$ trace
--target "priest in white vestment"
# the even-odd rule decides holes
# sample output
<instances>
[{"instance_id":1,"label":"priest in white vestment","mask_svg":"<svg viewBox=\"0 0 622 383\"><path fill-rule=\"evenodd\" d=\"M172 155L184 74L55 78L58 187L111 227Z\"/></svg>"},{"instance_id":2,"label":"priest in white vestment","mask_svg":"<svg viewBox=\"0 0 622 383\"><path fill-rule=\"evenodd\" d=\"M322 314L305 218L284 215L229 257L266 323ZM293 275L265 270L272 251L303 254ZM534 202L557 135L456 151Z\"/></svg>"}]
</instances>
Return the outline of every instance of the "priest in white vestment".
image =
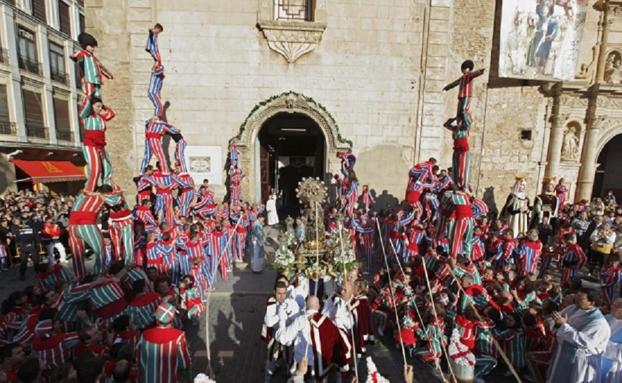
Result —
<instances>
[{"instance_id":1,"label":"priest in white vestment","mask_svg":"<svg viewBox=\"0 0 622 383\"><path fill-rule=\"evenodd\" d=\"M560 312L553 313L557 344L547 378L547 383L595 383L599 381L601 357L607 346L611 332L609 326L604 316L598 308L599 291L581 288L576 295L576 304L569 306Z\"/></svg>"},{"instance_id":2,"label":"priest in white vestment","mask_svg":"<svg viewBox=\"0 0 622 383\"><path fill-rule=\"evenodd\" d=\"M610 326L611 334L605 351L602 357L601 368L601 376L600 383L618 383L622 382L622 298L618 298L611 304L611 313L605 317Z\"/></svg>"}]
</instances>

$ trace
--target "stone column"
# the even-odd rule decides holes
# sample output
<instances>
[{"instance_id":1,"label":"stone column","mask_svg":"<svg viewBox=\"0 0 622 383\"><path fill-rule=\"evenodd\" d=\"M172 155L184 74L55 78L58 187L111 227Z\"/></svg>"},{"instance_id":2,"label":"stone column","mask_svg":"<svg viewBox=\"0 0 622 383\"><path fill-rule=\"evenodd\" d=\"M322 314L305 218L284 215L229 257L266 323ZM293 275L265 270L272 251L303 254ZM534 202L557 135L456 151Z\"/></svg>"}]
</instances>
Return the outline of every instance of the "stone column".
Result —
<instances>
[{"instance_id":1,"label":"stone column","mask_svg":"<svg viewBox=\"0 0 622 383\"><path fill-rule=\"evenodd\" d=\"M18 141L26 142L25 116L24 115L23 102L21 90L21 78L18 63L18 56L16 38L16 31L13 20L14 16L12 8L8 6L0 4L1 29L0 38L5 37L1 44L9 53L8 57L11 70L7 84L7 89L9 112L11 121L16 124L16 132Z\"/></svg>"},{"instance_id":2,"label":"stone column","mask_svg":"<svg viewBox=\"0 0 622 383\"><path fill-rule=\"evenodd\" d=\"M545 177L557 177L559 172L559 168L561 157L561 153L563 141L563 127L560 120L561 86L558 82L552 89L553 103L550 119L551 126L547 156L547 163L545 171Z\"/></svg>"},{"instance_id":3,"label":"stone column","mask_svg":"<svg viewBox=\"0 0 622 383\"><path fill-rule=\"evenodd\" d=\"M44 124L48 130L48 139L50 144L56 144L57 142L52 90L50 67L48 36L47 28L43 25L38 25L37 37L39 48L39 61L44 81L42 96L42 109Z\"/></svg>"},{"instance_id":4,"label":"stone column","mask_svg":"<svg viewBox=\"0 0 622 383\"><path fill-rule=\"evenodd\" d=\"M598 99L599 85L597 82L589 89L589 97L586 120L586 130L584 138L583 147L581 158L581 168L580 166L577 182L577 189L575 195L575 201L579 201L582 199L590 200L591 198L595 175L597 166L596 162L597 158L597 147L599 136L600 127L596 120L596 111Z\"/></svg>"}]
</instances>

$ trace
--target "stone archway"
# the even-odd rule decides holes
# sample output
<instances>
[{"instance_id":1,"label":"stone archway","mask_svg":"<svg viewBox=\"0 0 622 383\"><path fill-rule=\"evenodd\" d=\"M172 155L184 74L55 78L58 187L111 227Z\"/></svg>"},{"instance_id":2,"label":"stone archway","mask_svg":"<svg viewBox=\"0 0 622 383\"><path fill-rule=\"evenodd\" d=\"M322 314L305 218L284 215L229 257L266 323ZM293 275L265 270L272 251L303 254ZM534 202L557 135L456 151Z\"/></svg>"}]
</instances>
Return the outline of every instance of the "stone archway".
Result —
<instances>
[{"instance_id":1,"label":"stone archway","mask_svg":"<svg viewBox=\"0 0 622 383\"><path fill-rule=\"evenodd\" d=\"M311 98L294 92L290 91L269 98L257 104L249 114L240 127L239 131L235 138L237 139L241 165L246 173L242 186L244 200L259 202L260 191L259 189L260 169L258 149L259 149L258 140L259 131L270 118L280 113L297 113L305 115L314 121L322 131L325 139L326 154L324 158L326 173L337 173L341 162L335 155L340 151L352 149L352 142L342 137L337 124L326 108ZM331 181L325 176L324 182Z\"/></svg>"},{"instance_id":2,"label":"stone archway","mask_svg":"<svg viewBox=\"0 0 622 383\"><path fill-rule=\"evenodd\" d=\"M622 198L622 178L616 170L619 164L622 160L622 123L607 122L603 124L600 137L597 143L597 156L594 160L596 167L594 178L594 186L592 192L592 197L602 197L610 190L614 192L617 198Z\"/></svg>"}]
</instances>

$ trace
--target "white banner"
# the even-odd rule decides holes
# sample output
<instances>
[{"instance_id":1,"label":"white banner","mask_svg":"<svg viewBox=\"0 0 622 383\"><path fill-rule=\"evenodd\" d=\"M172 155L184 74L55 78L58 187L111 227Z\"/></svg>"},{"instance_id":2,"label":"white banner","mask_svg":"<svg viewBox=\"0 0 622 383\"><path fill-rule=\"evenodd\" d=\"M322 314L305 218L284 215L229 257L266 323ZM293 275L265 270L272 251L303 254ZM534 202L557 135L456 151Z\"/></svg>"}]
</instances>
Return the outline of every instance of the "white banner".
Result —
<instances>
[{"instance_id":1,"label":"white banner","mask_svg":"<svg viewBox=\"0 0 622 383\"><path fill-rule=\"evenodd\" d=\"M527 79L546 80L574 80L577 70L577 61L583 29L585 23L588 4L588 0L503 0L501 21L500 25L499 76Z\"/></svg>"},{"instance_id":2,"label":"white banner","mask_svg":"<svg viewBox=\"0 0 622 383\"><path fill-rule=\"evenodd\" d=\"M209 179L210 184L223 184L223 173L222 152L222 148L218 146L192 146L188 145L186 149L185 154L189 172L198 186L205 178Z\"/></svg>"}]
</instances>

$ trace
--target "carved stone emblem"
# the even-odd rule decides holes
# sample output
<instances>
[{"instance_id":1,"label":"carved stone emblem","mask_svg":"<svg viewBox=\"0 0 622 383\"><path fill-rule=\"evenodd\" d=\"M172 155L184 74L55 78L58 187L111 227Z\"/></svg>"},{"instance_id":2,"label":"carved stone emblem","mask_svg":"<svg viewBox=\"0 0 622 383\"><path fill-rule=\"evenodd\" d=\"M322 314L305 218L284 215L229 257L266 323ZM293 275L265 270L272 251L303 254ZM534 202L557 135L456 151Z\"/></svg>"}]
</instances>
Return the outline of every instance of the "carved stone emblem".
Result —
<instances>
[{"instance_id":1,"label":"carved stone emblem","mask_svg":"<svg viewBox=\"0 0 622 383\"><path fill-rule=\"evenodd\" d=\"M289 21L275 20L273 21L265 21L258 23L258 27L263 33L268 43L269 48L280 54L286 59L288 63L293 63L302 56L312 51L319 45L323 33L326 28L326 23L307 22Z\"/></svg>"}]
</instances>

